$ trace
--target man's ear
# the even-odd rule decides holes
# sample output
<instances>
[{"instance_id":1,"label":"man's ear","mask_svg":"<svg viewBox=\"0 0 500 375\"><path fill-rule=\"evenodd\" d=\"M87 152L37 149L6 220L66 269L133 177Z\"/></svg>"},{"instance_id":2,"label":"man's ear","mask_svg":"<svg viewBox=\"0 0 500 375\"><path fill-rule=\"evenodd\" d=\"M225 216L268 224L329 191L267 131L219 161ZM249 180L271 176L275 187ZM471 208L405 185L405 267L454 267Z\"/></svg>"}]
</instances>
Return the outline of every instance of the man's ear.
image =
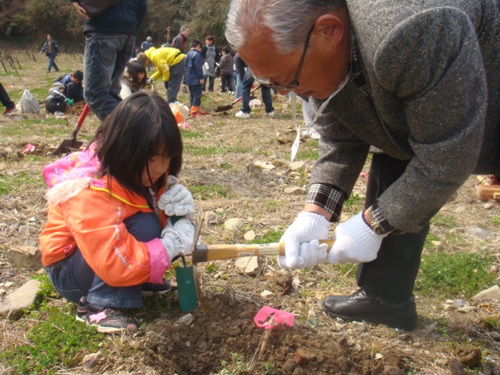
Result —
<instances>
[{"instance_id":1,"label":"man's ear","mask_svg":"<svg viewBox=\"0 0 500 375\"><path fill-rule=\"evenodd\" d=\"M315 36L312 41L320 44L323 48L334 47L338 46L342 41L344 37L345 33L348 28L346 24L347 20L346 20L341 16L333 13L329 13L321 16L315 21L313 33Z\"/></svg>"}]
</instances>

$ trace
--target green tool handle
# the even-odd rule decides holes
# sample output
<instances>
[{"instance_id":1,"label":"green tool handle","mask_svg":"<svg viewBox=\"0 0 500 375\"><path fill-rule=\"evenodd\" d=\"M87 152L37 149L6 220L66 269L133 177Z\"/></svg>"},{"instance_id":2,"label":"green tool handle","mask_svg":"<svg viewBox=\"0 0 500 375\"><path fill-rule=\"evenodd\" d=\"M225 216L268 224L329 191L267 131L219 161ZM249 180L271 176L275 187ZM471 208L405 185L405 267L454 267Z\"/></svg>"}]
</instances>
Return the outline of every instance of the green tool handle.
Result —
<instances>
[{"instance_id":1,"label":"green tool handle","mask_svg":"<svg viewBox=\"0 0 500 375\"><path fill-rule=\"evenodd\" d=\"M223 244L201 245L196 245L195 251L192 254L192 262L195 263L204 262L212 260L217 260L232 259L240 257L255 256L270 256L285 255L285 243L268 243L266 244ZM335 240L319 240L320 244L328 244L327 252L330 250Z\"/></svg>"}]
</instances>

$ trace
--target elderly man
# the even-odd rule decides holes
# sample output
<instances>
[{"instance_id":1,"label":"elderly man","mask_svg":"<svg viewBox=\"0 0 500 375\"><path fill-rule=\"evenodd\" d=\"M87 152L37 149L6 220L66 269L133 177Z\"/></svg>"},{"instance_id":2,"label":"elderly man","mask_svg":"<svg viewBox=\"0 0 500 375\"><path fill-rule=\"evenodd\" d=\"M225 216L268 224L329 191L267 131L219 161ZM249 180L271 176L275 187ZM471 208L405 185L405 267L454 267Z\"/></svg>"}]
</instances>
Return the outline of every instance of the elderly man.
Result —
<instances>
[{"instance_id":1,"label":"elderly man","mask_svg":"<svg viewBox=\"0 0 500 375\"><path fill-rule=\"evenodd\" d=\"M499 0L436 0L421 2L401 0L232 0L228 16L226 37L252 70L257 80L284 93L291 90L309 97L315 128L321 134L319 158L314 167L304 209L283 235L287 254L278 261L288 268L310 267L326 259L331 264L352 262L359 263L357 282L360 289L351 296L329 296L321 305L330 316L351 320L367 320L409 330L416 328L417 318L413 289L430 220L472 173L500 175L500 8ZM365 162L371 145L384 152L373 154L364 210L335 228L336 241L329 254L316 240L328 238L329 224L339 219L343 203L348 197Z\"/></svg>"}]
</instances>

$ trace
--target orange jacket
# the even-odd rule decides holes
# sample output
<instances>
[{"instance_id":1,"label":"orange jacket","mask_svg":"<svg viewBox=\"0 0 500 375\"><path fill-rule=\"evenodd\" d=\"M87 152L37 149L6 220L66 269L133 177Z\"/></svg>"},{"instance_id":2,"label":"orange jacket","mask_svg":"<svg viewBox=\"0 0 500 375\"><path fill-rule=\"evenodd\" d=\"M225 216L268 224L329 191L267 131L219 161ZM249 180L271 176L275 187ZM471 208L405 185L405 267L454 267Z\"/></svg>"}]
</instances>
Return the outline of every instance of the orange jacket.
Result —
<instances>
[{"instance_id":1,"label":"orange jacket","mask_svg":"<svg viewBox=\"0 0 500 375\"><path fill-rule=\"evenodd\" d=\"M163 274L170 265L170 260L160 240L154 239L148 242L137 241L127 230L124 220L139 212L153 212L148 206L145 199L123 188L112 178L109 184L107 177L100 178L88 177L60 182L50 189L48 194L49 204L47 223L39 238L43 265L48 266L67 257L78 247L87 263L104 282L111 286L127 286L138 285L146 282L161 283ZM162 211L160 220L164 226L166 218ZM158 198L164 190L158 193Z\"/></svg>"}]
</instances>

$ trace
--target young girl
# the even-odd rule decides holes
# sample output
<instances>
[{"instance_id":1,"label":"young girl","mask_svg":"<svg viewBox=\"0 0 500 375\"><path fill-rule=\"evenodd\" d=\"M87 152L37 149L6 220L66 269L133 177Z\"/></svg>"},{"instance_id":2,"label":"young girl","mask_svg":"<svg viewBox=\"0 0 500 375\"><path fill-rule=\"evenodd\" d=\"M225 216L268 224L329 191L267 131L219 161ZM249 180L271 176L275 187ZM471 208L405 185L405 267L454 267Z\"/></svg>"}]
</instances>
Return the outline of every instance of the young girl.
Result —
<instances>
[{"instance_id":1,"label":"young girl","mask_svg":"<svg viewBox=\"0 0 500 375\"><path fill-rule=\"evenodd\" d=\"M134 93L143 90L147 86L148 78L145 67L141 62L134 60L128 63L125 70L123 77L121 79L121 87L120 97L124 99Z\"/></svg>"},{"instance_id":2,"label":"young girl","mask_svg":"<svg viewBox=\"0 0 500 375\"><path fill-rule=\"evenodd\" d=\"M176 256L192 253L194 226L190 218L184 217L172 224L165 215L180 216L194 213L194 201L186 188L177 183L165 192L166 179L175 180L181 169L183 148L179 130L168 104L156 93L138 92L123 100L103 122L87 150L74 153L45 167L42 173L49 187L47 197L49 204L47 223L39 238L43 264L51 281L61 296L77 303L77 318L96 325L99 332L136 331L139 324L121 309L142 307L141 294L148 282L161 287L162 277Z\"/></svg>"}]
</instances>

